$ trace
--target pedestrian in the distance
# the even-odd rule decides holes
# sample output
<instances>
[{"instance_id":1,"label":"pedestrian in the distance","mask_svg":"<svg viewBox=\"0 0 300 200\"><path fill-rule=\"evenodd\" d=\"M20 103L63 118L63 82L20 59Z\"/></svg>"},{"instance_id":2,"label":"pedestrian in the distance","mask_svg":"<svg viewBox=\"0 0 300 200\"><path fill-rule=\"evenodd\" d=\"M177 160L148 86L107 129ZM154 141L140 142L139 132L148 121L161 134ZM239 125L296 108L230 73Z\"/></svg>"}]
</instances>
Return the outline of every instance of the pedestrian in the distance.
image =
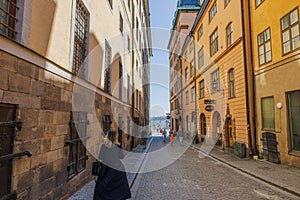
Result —
<instances>
[{"instance_id":1,"label":"pedestrian in the distance","mask_svg":"<svg viewBox=\"0 0 300 200\"><path fill-rule=\"evenodd\" d=\"M123 200L131 198L131 194L126 174L125 169L120 159L124 158L124 154L122 149L120 147L118 141L118 133L115 131L109 131L106 136L104 140L104 144L102 144L100 152L100 159L106 166L104 176L98 176L94 192L93 200Z\"/></svg>"},{"instance_id":2,"label":"pedestrian in the distance","mask_svg":"<svg viewBox=\"0 0 300 200\"><path fill-rule=\"evenodd\" d=\"M166 137L167 133L165 129L163 131L163 142L166 142Z\"/></svg>"},{"instance_id":3,"label":"pedestrian in the distance","mask_svg":"<svg viewBox=\"0 0 300 200\"><path fill-rule=\"evenodd\" d=\"M169 137L171 145L172 147L173 145L174 137L174 133L171 129L169 132Z\"/></svg>"},{"instance_id":4,"label":"pedestrian in the distance","mask_svg":"<svg viewBox=\"0 0 300 200\"><path fill-rule=\"evenodd\" d=\"M147 133L144 129L141 134L141 145L143 145L143 149L145 150L147 145Z\"/></svg>"},{"instance_id":5,"label":"pedestrian in the distance","mask_svg":"<svg viewBox=\"0 0 300 200\"><path fill-rule=\"evenodd\" d=\"M183 140L184 134L182 130L179 130L178 133L179 139L181 146L183 144Z\"/></svg>"}]
</instances>

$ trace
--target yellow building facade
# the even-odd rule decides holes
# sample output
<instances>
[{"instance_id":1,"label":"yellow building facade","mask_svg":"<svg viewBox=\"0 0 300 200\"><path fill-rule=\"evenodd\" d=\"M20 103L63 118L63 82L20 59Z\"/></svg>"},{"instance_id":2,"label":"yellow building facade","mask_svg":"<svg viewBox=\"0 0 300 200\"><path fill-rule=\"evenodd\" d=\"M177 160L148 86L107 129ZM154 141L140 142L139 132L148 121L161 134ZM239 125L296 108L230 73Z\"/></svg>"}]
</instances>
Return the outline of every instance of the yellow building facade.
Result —
<instances>
[{"instance_id":1,"label":"yellow building facade","mask_svg":"<svg viewBox=\"0 0 300 200\"><path fill-rule=\"evenodd\" d=\"M190 94L190 98L195 98L196 103L191 106L187 106L187 109L192 111L191 117L192 117L198 140L210 142L221 146L225 149L233 149L235 142L244 146L244 151L242 156L246 156L246 150L249 154L253 154L253 146L251 138L250 121L247 117L247 111L249 108L247 101L245 75L247 66L244 62L245 58L243 43L243 37L241 3L240 1L230 0L232 1L203 1L199 12L189 36L186 40L182 52L184 67L182 72L186 79L181 96ZM197 116L194 119L193 115Z\"/></svg>"},{"instance_id":2,"label":"yellow building facade","mask_svg":"<svg viewBox=\"0 0 300 200\"><path fill-rule=\"evenodd\" d=\"M260 154L266 159L272 162L288 164L300 167L300 140L299 127L300 87L299 77L300 67L300 59L299 55L300 51L300 31L299 8L300 2L296 0L290 1L251 1L250 7L251 13L251 24L253 65L255 78L256 102L257 138Z\"/></svg>"}]
</instances>

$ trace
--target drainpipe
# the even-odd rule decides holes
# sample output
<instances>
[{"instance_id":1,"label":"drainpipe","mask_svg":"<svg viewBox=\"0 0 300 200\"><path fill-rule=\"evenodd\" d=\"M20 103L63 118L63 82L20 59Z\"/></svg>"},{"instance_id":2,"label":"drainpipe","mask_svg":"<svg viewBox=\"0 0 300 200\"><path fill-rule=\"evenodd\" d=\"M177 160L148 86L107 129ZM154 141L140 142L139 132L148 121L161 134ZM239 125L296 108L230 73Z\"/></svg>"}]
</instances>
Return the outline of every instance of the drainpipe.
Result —
<instances>
[{"instance_id":1,"label":"drainpipe","mask_svg":"<svg viewBox=\"0 0 300 200\"><path fill-rule=\"evenodd\" d=\"M253 151L254 155L257 154L258 151L257 146L257 140L256 123L256 117L255 119L256 113L256 98L254 74L253 60L252 49L252 39L251 22L250 4L250 1L247 1L248 17L248 21L250 26L249 27L249 35L250 41L249 45L250 53L250 59L251 65L250 63L251 71L251 76L252 92L253 114L252 118L253 128L253 134L254 144Z\"/></svg>"},{"instance_id":2,"label":"drainpipe","mask_svg":"<svg viewBox=\"0 0 300 200\"><path fill-rule=\"evenodd\" d=\"M197 119L197 93L196 84L197 86L196 81L196 44L195 35L191 33L192 39L193 39L194 47L194 79L193 77L194 83L194 87L195 103L194 101L195 117L194 115L195 119L194 118L195 122L195 135L196 133L195 137L196 137L195 143L199 142L198 141L198 136Z\"/></svg>"},{"instance_id":3,"label":"drainpipe","mask_svg":"<svg viewBox=\"0 0 300 200\"><path fill-rule=\"evenodd\" d=\"M182 58L183 57L179 56L179 60L180 74L180 93L179 91L180 96L180 100L181 100L180 104L181 114L180 119L181 131L184 131L183 122L183 105L182 90Z\"/></svg>"},{"instance_id":4,"label":"drainpipe","mask_svg":"<svg viewBox=\"0 0 300 200\"><path fill-rule=\"evenodd\" d=\"M241 10L242 24L242 28L243 46L243 50L244 64L245 82L245 88L246 106L247 122L247 126L248 140L249 156L252 157L253 153L252 140L250 123L250 119L249 102L248 85L248 81L247 77L248 73L247 64L246 43L245 38L245 24L244 19L245 21L244 14L244 0L241 0Z\"/></svg>"}]
</instances>

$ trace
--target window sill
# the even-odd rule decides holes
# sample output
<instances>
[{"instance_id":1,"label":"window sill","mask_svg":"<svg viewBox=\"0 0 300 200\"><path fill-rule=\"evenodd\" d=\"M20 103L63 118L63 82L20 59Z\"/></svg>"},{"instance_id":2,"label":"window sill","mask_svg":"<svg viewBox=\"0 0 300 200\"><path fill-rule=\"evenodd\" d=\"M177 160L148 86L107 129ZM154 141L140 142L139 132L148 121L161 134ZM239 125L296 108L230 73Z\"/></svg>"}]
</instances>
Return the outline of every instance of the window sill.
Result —
<instances>
[{"instance_id":1,"label":"window sill","mask_svg":"<svg viewBox=\"0 0 300 200\"><path fill-rule=\"evenodd\" d=\"M298 150L293 150L288 153L288 154L293 156L300 157L300 151Z\"/></svg>"}]
</instances>

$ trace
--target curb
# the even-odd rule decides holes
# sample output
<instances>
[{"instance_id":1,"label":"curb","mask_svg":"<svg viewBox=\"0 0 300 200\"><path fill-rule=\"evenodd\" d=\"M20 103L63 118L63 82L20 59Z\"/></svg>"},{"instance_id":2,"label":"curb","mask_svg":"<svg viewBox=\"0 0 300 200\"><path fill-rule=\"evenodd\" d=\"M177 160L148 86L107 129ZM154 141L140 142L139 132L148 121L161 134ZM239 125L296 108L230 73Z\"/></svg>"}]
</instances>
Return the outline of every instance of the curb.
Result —
<instances>
[{"instance_id":1,"label":"curb","mask_svg":"<svg viewBox=\"0 0 300 200\"><path fill-rule=\"evenodd\" d=\"M206 152L201 151L199 147L195 146L192 144L189 145L190 149L191 147L198 150L199 151L212 158L213 158L222 163L239 171L246 174L251 176L264 182L275 187L284 191L300 198L300 193L294 191L289 189L288 188L277 184L266 179L260 177L251 172L248 171L240 168L239 167L229 163L221 159L216 156L210 154L204 153Z\"/></svg>"},{"instance_id":2,"label":"curb","mask_svg":"<svg viewBox=\"0 0 300 200\"><path fill-rule=\"evenodd\" d=\"M148 154L149 148L151 145L153 139L151 136L149 143L148 141L147 146L145 150L142 154L142 155L138 160L134 166L133 169L134 173L129 173L127 176L127 177L129 184L130 190L134 184L138 174L145 159L147 152Z\"/></svg>"}]
</instances>

